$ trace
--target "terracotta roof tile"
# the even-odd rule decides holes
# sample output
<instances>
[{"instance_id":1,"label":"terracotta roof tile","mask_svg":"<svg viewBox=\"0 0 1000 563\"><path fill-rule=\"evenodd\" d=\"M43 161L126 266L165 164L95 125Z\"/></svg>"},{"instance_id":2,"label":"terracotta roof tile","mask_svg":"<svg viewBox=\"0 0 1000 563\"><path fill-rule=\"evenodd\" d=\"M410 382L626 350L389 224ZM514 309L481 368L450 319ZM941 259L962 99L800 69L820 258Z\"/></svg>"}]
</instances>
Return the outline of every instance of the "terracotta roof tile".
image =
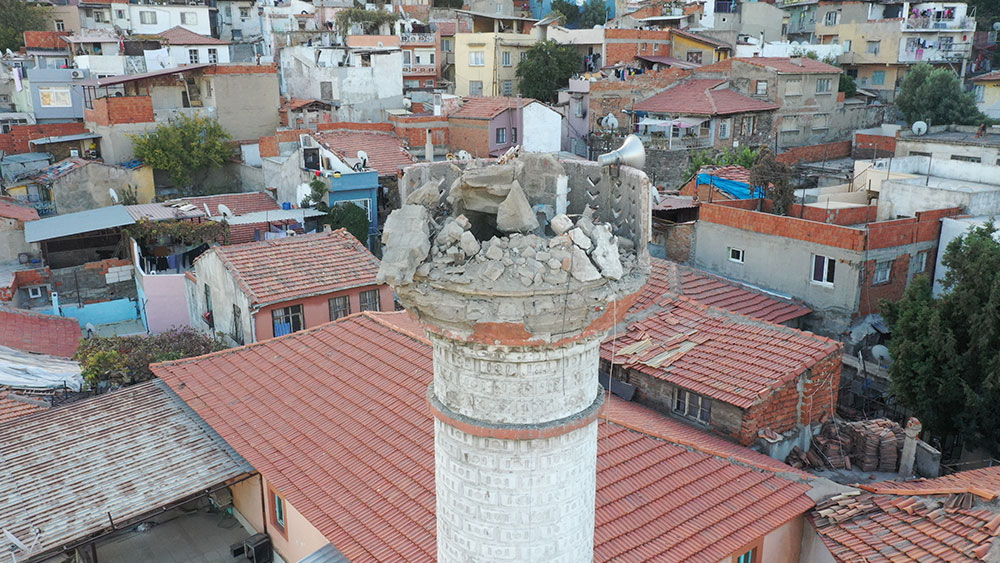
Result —
<instances>
[{"instance_id":1,"label":"terracotta roof tile","mask_svg":"<svg viewBox=\"0 0 1000 563\"><path fill-rule=\"evenodd\" d=\"M778 105L745 96L733 90L722 87L727 81L720 79L693 79L669 88L636 104L635 110L660 113L706 115L724 115L748 112L769 111L779 109Z\"/></svg>"},{"instance_id":2,"label":"terracotta roof tile","mask_svg":"<svg viewBox=\"0 0 1000 563\"><path fill-rule=\"evenodd\" d=\"M785 57L742 57L733 59L734 61L738 61L774 70L780 73L799 74L803 73L814 74L820 74L824 73L839 74L843 71L839 68L807 57L801 57L797 58L795 63L791 58Z\"/></svg>"},{"instance_id":3,"label":"terracotta roof tile","mask_svg":"<svg viewBox=\"0 0 1000 563\"><path fill-rule=\"evenodd\" d=\"M175 26L162 32L157 33L155 35L164 39L171 45L229 45L230 42L203 35L191 31L179 26Z\"/></svg>"},{"instance_id":4,"label":"terracotta roof tile","mask_svg":"<svg viewBox=\"0 0 1000 563\"><path fill-rule=\"evenodd\" d=\"M187 197L165 202L169 204L182 201L196 206L202 210L208 205L212 217L220 216L218 209L218 204L225 204L236 216L256 212L282 209L280 205L267 192L248 192L246 193L235 193L206 196Z\"/></svg>"},{"instance_id":5,"label":"terracotta roof tile","mask_svg":"<svg viewBox=\"0 0 1000 563\"><path fill-rule=\"evenodd\" d=\"M11 391L4 389L0 389L0 423L28 414L48 409L49 407L42 404L42 401L21 400L11 397Z\"/></svg>"},{"instance_id":6,"label":"terracotta roof tile","mask_svg":"<svg viewBox=\"0 0 1000 563\"><path fill-rule=\"evenodd\" d=\"M23 310L7 309L0 309L0 345L33 353L69 358L73 356L79 344L81 329L76 319L36 313Z\"/></svg>"},{"instance_id":7,"label":"terracotta roof tile","mask_svg":"<svg viewBox=\"0 0 1000 563\"><path fill-rule=\"evenodd\" d=\"M433 562L436 558L433 423L426 407L426 388L432 378L431 349L419 326L403 313L360 313L329 324L259 343L198 358L155 365L153 369L352 562L385 561ZM599 427L595 546L595 560L717 561L808 510L813 504L805 494L809 486L777 477L773 470L791 471L783 464L716 438L695 437L648 409L612 400ZM671 444L670 439L690 440L694 446ZM758 462L772 471L755 468Z\"/></svg>"},{"instance_id":8,"label":"terracotta roof tile","mask_svg":"<svg viewBox=\"0 0 1000 563\"><path fill-rule=\"evenodd\" d=\"M390 133L375 131L332 130L310 134L314 139L327 148L337 154L340 159L356 159L359 150L364 150L368 156L368 167L377 170L380 176L393 176L401 172L404 167L414 164L416 160L409 154L405 141L399 137Z\"/></svg>"},{"instance_id":9,"label":"terracotta roof tile","mask_svg":"<svg viewBox=\"0 0 1000 563\"><path fill-rule=\"evenodd\" d=\"M729 313L697 303L687 296L667 296L656 303L661 309L643 320L632 323L625 333L602 344L602 358L623 365L705 396L745 409L762 401L782 385L836 351L839 345L831 340L814 334ZM622 353L622 348L648 340L651 344L640 351Z\"/></svg>"},{"instance_id":10,"label":"terracotta roof tile","mask_svg":"<svg viewBox=\"0 0 1000 563\"><path fill-rule=\"evenodd\" d=\"M728 58L721 61L711 64L699 67L696 72L697 74L711 72L722 72L727 73L731 71L733 58Z\"/></svg>"},{"instance_id":11,"label":"terracotta roof tile","mask_svg":"<svg viewBox=\"0 0 1000 563\"><path fill-rule=\"evenodd\" d=\"M328 293L348 288L374 285L380 262L356 238L344 229L236 245L215 247L207 251L216 253L224 265L233 275L250 298L251 303L262 305L310 295Z\"/></svg>"},{"instance_id":12,"label":"terracotta roof tile","mask_svg":"<svg viewBox=\"0 0 1000 563\"><path fill-rule=\"evenodd\" d=\"M19 221L30 221L39 219L37 211L32 207L16 199L4 196L0 198L0 217L18 220Z\"/></svg>"},{"instance_id":13,"label":"terracotta roof tile","mask_svg":"<svg viewBox=\"0 0 1000 563\"><path fill-rule=\"evenodd\" d=\"M449 117L472 119L491 119L495 117L505 110L518 108L518 98L514 97L471 97L466 98L461 108L457 111L451 113ZM527 106L536 100L529 98L520 98L521 107Z\"/></svg>"},{"instance_id":14,"label":"terracotta roof tile","mask_svg":"<svg viewBox=\"0 0 1000 563\"><path fill-rule=\"evenodd\" d=\"M62 37L69 36L69 32L45 31L25 31L23 34L26 49L68 50L68 46Z\"/></svg>"},{"instance_id":15,"label":"terracotta roof tile","mask_svg":"<svg viewBox=\"0 0 1000 563\"><path fill-rule=\"evenodd\" d=\"M749 317L778 324L809 314L811 310L802 303L768 294L737 282L667 260L651 258L652 271L649 280L643 289L631 312L635 312L647 309L669 295L683 295L699 303Z\"/></svg>"}]
</instances>

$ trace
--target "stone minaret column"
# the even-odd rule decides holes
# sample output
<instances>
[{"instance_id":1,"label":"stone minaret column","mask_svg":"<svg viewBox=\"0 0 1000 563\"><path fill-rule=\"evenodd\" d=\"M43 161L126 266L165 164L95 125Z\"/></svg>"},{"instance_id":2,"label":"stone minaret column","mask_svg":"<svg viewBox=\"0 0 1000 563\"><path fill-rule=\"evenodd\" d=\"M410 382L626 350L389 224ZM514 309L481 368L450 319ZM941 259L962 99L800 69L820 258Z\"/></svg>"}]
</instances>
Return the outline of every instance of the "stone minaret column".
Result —
<instances>
[{"instance_id":1,"label":"stone minaret column","mask_svg":"<svg viewBox=\"0 0 1000 563\"><path fill-rule=\"evenodd\" d=\"M598 416L605 395L598 382L599 347L608 330L621 319L647 276L648 257L645 252L619 255L620 244L610 235L614 228L577 207L577 224L591 233L559 236L543 226L507 236L491 230L493 219L452 200L452 217L426 226L435 206L406 205L390 217L385 229L386 254L380 275L393 285L401 302L421 321L433 345L434 378L426 396L434 419L438 562L593 562ZM483 177L504 178L502 166L472 167L452 182L450 193L490 185L490 193L506 197L507 191L484 181ZM546 177L531 160L523 166L540 188L525 191L532 207L538 203L531 193L554 193L561 166ZM648 182L640 171L629 169L639 202L648 200ZM603 172L593 163L576 179L580 192ZM553 226L560 235L577 225L553 219ZM435 163L416 167L418 172L445 170ZM467 199L481 206L485 192L478 192ZM501 209L496 224L511 224ZM426 245L414 251L423 232ZM431 173L432 189L442 183ZM642 234L629 233L643 243Z\"/></svg>"}]
</instances>

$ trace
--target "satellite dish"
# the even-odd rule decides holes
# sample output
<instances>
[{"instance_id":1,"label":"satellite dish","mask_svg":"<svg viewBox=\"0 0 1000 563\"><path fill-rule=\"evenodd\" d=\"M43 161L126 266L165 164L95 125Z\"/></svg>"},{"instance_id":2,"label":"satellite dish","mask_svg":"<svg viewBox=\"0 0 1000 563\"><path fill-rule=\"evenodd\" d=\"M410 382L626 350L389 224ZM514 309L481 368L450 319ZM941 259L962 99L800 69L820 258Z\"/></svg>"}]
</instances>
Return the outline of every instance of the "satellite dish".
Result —
<instances>
[{"instance_id":1,"label":"satellite dish","mask_svg":"<svg viewBox=\"0 0 1000 563\"><path fill-rule=\"evenodd\" d=\"M218 210L219 214L223 217L231 217L236 216L229 207L224 204L218 204Z\"/></svg>"},{"instance_id":2,"label":"satellite dish","mask_svg":"<svg viewBox=\"0 0 1000 563\"><path fill-rule=\"evenodd\" d=\"M109 188L109 193L110 197L115 204L119 204L119 197L117 193L113 188Z\"/></svg>"},{"instance_id":3,"label":"satellite dish","mask_svg":"<svg viewBox=\"0 0 1000 563\"><path fill-rule=\"evenodd\" d=\"M408 98L404 98L403 100L403 104L404 108L409 109L412 107L412 101Z\"/></svg>"},{"instance_id":4,"label":"satellite dish","mask_svg":"<svg viewBox=\"0 0 1000 563\"><path fill-rule=\"evenodd\" d=\"M996 23L993 23L992 28L995 32L996 31L1000 32L1000 22L995 22Z\"/></svg>"},{"instance_id":5,"label":"satellite dish","mask_svg":"<svg viewBox=\"0 0 1000 563\"><path fill-rule=\"evenodd\" d=\"M601 123L602 127L606 129L617 129L619 126L619 122L617 118L612 114L610 113L603 118L602 117Z\"/></svg>"},{"instance_id":6,"label":"satellite dish","mask_svg":"<svg viewBox=\"0 0 1000 563\"><path fill-rule=\"evenodd\" d=\"M362 150L358 150L357 157L361 164L362 168L366 168L368 164L368 156L366 152Z\"/></svg>"},{"instance_id":7,"label":"satellite dish","mask_svg":"<svg viewBox=\"0 0 1000 563\"><path fill-rule=\"evenodd\" d=\"M876 345L871 348L871 353L872 355L880 365L886 365L890 364L892 360L890 355L889 350L886 346L882 345Z\"/></svg>"},{"instance_id":8,"label":"satellite dish","mask_svg":"<svg viewBox=\"0 0 1000 563\"><path fill-rule=\"evenodd\" d=\"M472 159L472 154L465 150L461 150L456 155L459 161L471 161Z\"/></svg>"},{"instance_id":9,"label":"satellite dish","mask_svg":"<svg viewBox=\"0 0 1000 563\"><path fill-rule=\"evenodd\" d=\"M921 136L927 133L928 127L927 123L923 121L917 121L912 124L911 129L914 134L918 136Z\"/></svg>"}]
</instances>

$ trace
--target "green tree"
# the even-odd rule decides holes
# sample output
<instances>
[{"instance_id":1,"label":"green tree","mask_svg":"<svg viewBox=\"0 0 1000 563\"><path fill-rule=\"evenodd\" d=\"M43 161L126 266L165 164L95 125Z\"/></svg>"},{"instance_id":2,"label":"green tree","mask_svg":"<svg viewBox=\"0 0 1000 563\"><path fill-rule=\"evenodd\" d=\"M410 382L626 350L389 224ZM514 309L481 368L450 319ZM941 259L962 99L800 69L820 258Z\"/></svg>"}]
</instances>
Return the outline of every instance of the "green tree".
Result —
<instances>
[{"instance_id":1,"label":"green tree","mask_svg":"<svg viewBox=\"0 0 1000 563\"><path fill-rule=\"evenodd\" d=\"M561 45L552 40L535 43L526 53L525 59L518 64L516 71L520 93L525 96L545 102L551 102L555 101L556 92L561 88L568 86L568 81L581 68L581 60L572 46Z\"/></svg>"},{"instance_id":2,"label":"green tree","mask_svg":"<svg viewBox=\"0 0 1000 563\"><path fill-rule=\"evenodd\" d=\"M598 25L604 25L607 20L607 7L604 1L600 0L588 0L584 7L581 17L580 27L583 29L590 29Z\"/></svg>"},{"instance_id":3,"label":"green tree","mask_svg":"<svg viewBox=\"0 0 1000 563\"><path fill-rule=\"evenodd\" d=\"M330 209L327 204L329 189L326 183L319 177L315 177L309 184L310 190L310 194L304 198L300 205L303 207L313 206L320 211L326 212Z\"/></svg>"},{"instance_id":4,"label":"green tree","mask_svg":"<svg viewBox=\"0 0 1000 563\"><path fill-rule=\"evenodd\" d=\"M903 82L896 100L896 105L903 114L905 119L909 123L922 120L934 125L958 124L963 125L977 125L992 121L977 109L973 93L962 91L961 82L952 70L945 68L936 69L926 63L920 63L911 67Z\"/></svg>"},{"instance_id":5,"label":"green tree","mask_svg":"<svg viewBox=\"0 0 1000 563\"><path fill-rule=\"evenodd\" d=\"M756 160L750 170L750 185L757 187L764 187L765 197L772 202L772 213L778 215L788 215L794 200L794 189L791 183L791 169L788 165L778 161L774 153L767 146L760 149Z\"/></svg>"},{"instance_id":6,"label":"green tree","mask_svg":"<svg viewBox=\"0 0 1000 563\"><path fill-rule=\"evenodd\" d=\"M838 92L844 92L846 98L854 97L857 93L857 88L855 79L851 76L845 73L841 73L839 80Z\"/></svg>"},{"instance_id":7,"label":"green tree","mask_svg":"<svg viewBox=\"0 0 1000 563\"><path fill-rule=\"evenodd\" d=\"M344 228L367 247L369 239L369 232L370 224L367 211L361 207L351 202L339 202L330 207L327 216L321 218L319 223L329 225L334 229Z\"/></svg>"},{"instance_id":8,"label":"green tree","mask_svg":"<svg viewBox=\"0 0 1000 563\"><path fill-rule=\"evenodd\" d=\"M203 171L211 166L219 167L234 154L230 136L215 119L198 115L188 116L182 114L169 123L161 124L151 131L141 135L133 136L134 153L137 158L156 169L166 171L176 187L184 189L192 185L192 172Z\"/></svg>"},{"instance_id":9,"label":"green tree","mask_svg":"<svg viewBox=\"0 0 1000 563\"><path fill-rule=\"evenodd\" d=\"M336 21L340 30L346 34L353 24L357 24L361 26L364 34L377 34L383 24L392 24L400 17L397 13L385 10L368 10L362 7L355 7L339 11L336 16Z\"/></svg>"},{"instance_id":10,"label":"green tree","mask_svg":"<svg viewBox=\"0 0 1000 563\"><path fill-rule=\"evenodd\" d=\"M155 377L148 366L153 363L173 360L205 354L226 348L221 341L189 327L171 329L162 333L146 336L93 337L82 340L74 357L81 365L81 372L88 384L94 387L102 384L111 388L134 384L149 380Z\"/></svg>"},{"instance_id":11,"label":"green tree","mask_svg":"<svg viewBox=\"0 0 1000 563\"><path fill-rule=\"evenodd\" d=\"M909 407L928 429L935 433L962 432L967 440L978 442L995 454L1000 454L1000 409L995 408L1000 400L1000 251L996 227L992 223L974 229L948 244L942 262L949 269L943 280L944 294L937 299L932 296L930 280L925 276L916 278L898 303L881 302L881 309L893 333L889 348L894 361L889 370L893 392L905 406Z\"/></svg>"},{"instance_id":12,"label":"green tree","mask_svg":"<svg viewBox=\"0 0 1000 563\"><path fill-rule=\"evenodd\" d=\"M37 5L21 0L0 0L0 52L10 49L12 51L17 51L24 45L23 32L37 30L46 30L46 24L45 9Z\"/></svg>"},{"instance_id":13,"label":"green tree","mask_svg":"<svg viewBox=\"0 0 1000 563\"><path fill-rule=\"evenodd\" d=\"M722 152L714 152L707 149L691 155L689 165L685 175L684 183L686 183L697 174L698 171L704 166L724 166L737 165L749 169L753 166L757 158L758 151L746 146L740 150L735 151L727 147Z\"/></svg>"},{"instance_id":14,"label":"green tree","mask_svg":"<svg viewBox=\"0 0 1000 563\"><path fill-rule=\"evenodd\" d=\"M580 16L580 12L579 8L574 2L567 0L552 0L550 7L550 12L557 12L563 15L563 23L567 26L574 26L579 22Z\"/></svg>"}]
</instances>

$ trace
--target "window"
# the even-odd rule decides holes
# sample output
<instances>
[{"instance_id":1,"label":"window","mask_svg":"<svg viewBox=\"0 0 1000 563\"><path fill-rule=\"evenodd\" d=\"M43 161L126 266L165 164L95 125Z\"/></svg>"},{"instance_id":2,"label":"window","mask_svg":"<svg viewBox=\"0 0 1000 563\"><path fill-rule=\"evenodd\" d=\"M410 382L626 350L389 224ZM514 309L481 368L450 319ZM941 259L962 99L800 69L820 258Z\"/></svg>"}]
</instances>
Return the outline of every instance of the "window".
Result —
<instances>
[{"instance_id":1,"label":"window","mask_svg":"<svg viewBox=\"0 0 1000 563\"><path fill-rule=\"evenodd\" d=\"M343 296L339 297L336 297L329 299L329 306L330 320L332 321L346 316L350 314L350 300L349 296Z\"/></svg>"},{"instance_id":2,"label":"window","mask_svg":"<svg viewBox=\"0 0 1000 563\"><path fill-rule=\"evenodd\" d=\"M157 22L156 13L152 11L140 11L140 23L148 25L155 25Z\"/></svg>"},{"instance_id":3,"label":"window","mask_svg":"<svg viewBox=\"0 0 1000 563\"><path fill-rule=\"evenodd\" d=\"M343 205L349 203L357 206L365 211L369 220L372 221L371 199L366 198L361 199L347 200L343 200L335 202L335 205Z\"/></svg>"},{"instance_id":4,"label":"window","mask_svg":"<svg viewBox=\"0 0 1000 563\"><path fill-rule=\"evenodd\" d=\"M94 21L98 23L102 23L106 21L105 11L101 10L95 10L93 13L93 17Z\"/></svg>"},{"instance_id":5,"label":"window","mask_svg":"<svg viewBox=\"0 0 1000 563\"><path fill-rule=\"evenodd\" d=\"M507 51L502 51L502 65L506 67L512 66L512 61L511 52Z\"/></svg>"},{"instance_id":6,"label":"window","mask_svg":"<svg viewBox=\"0 0 1000 563\"><path fill-rule=\"evenodd\" d=\"M728 118L719 120L719 139L727 139L731 137L732 120L731 118Z\"/></svg>"},{"instance_id":7,"label":"window","mask_svg":"<svg viewBox=\"0 0 1000 563\"><path fill-rule=\"evenodd\" d=\"M410 89L415 88L419 88L420 86L420 81L418 80L404 80L403 82L404 88Z\"/></svg>"},{"instance_id":8,"label":"window","mask_svg":"<svg viewBox=\"0 0 1000 563\"><path fill-rule=\"evenodd\" d=\"M880 41L866 41L866 53L869 54L878 55L880 52Z\"/></svg>"},{"instance_id":9,"label":"window","mask_svg":"<svg viewBox=\"0 0 1000 563\"><path fill-rule=\"evenodd\" d=\"M702 51L688 51L686 54L686 60L693 63L698 64L702 64Z\"/></svg>"},{"instance_id":10,"label":"window","mask_svg":"<svg viewBox=\"0 0 1000 563\"><path fill-rule=\"evenodd\" d=\"M232 31L231 29L232 35L232 40L237 41L243 40L242 39L242 30L237 29L233 29Z\"/></svg>"},{"instance_id":11,"label":"window","mask_svg":"<svg viewBox=\"0 0 1000 563\"><path fill-rule=\"evenodd\" d=\"M582 100L577 100L575 103L575 117L581 118L585 116L585 107Z\"/></svg>"},{"instance_id":12,"label":"window","mask_svg":"<svg viewBox=\"0 0 1000 563\"><path fill-rule=\"evenodd\" d=\"M886 72L884 71L874 71L872 74L872 85L885 85Z\"/></svg>"},{"instance_id":13,"label":"window","mask_svg":"<svg viewBox=\"0 0 1000 563\"><path fill-rule=\"evenodd\" d=\"M954 37L940 37L939 40L938 49L942 52L946 54L952 50L954 43Z\"/></svg>"},{"instance_id":14,"label":"window","mask_svg":"<svg viewBox=\"0 0 1000 563\"><path fill-rule=\"evenodd\" d=\"M243 18L249 18L250 16L250 11L249 7L240 7L239 9L240 17Z\"/></svg>"},{"instance_id":15,"label":"window","mask_svg":"<svg viewBox=\"0 0 1000 563\"><path fill-rule=\"evenodd\" d=\"M520 61L523 62L525 61L527 57L527 53L526 51L522 51L520 54Z\"/></svg>"},{"instance_id":16,"label":"window","mask_svg":"<svg viewBox=\"0 0 1000 563\"><path fill-rule=\"evenodd\" d=\"M681 389L677 389L675 402L674 411L685 416L692 418L706 424L710 423L711 404L710 400L694 393Z\"/></svg>"},{"instance_id":17,"label":"window","mask_svg":"<svg viewBox=\"0 0 1000 563\"><path fill-rule=\"evenodd\" d=\"M890 260L886 261L882 261L876 262L873 280L873 284L881 284L888 283L891 278L891 272L893 261Z\"/></svg>"},{"instance_id":18,"label":"window","mask_svg":"<svg viewBox=\"0 0 1000 563\"><path fill-rule=\"evenodd\" d=\"M360 293L360 311L381 311L379 289L372 289Z\"/></svg>"},{"instance_id":19,"label":"window","mask_svg":"<svg viewBox=\"0 0 1000 563\"><path fill-rule=\"evenodd\" d=\"M829 93L831 90L831 80L827 78L828 79L818 79L816 83L816 94Z\"/></svg>"},{"instance_id":20,"label":"window","mask_svg":"<svg viewBox=\"0 0 1000 563\"><path fill-rule=\"evenodd\" d=\"M759 547L754 547L740 555L735 558L734 561L736 563L759 563L759 556L758 558L759 551Z\"/></svg>"},{"instance_id":21,"label":"window","mask_svg":"<svg viewBox=\"0 0 1000 563\"><path fill-rule=\"evenodd\" d=\"M125 12L126 11L118 9L120 10L116 10L116 18L120 20L125 19Z\"/></svg>"},{"instance_id":22,"label":"window","mask_svg":"<svg viewBox=\"0 0 1000 563\"><path fill-rule=\"evenodd\" d=\"M766 96L768 89L768 82L763 80L757 80L755 88L755 94L759 96Z\"/></svg>"},{"instance_id":23,"label":"window","mask_svg":"<svg viewBox=\"0 0 1000 563\"><path fill-rule=\"evenodd\" d=\"M504 80L502 84L502 91L504 96L511 96L513 93L513 80Z\"/></svg>"},{"instance_id":24,"label":"window","mask_svg":"<svg viewBox=\"0 0 1000 563\"><path fill-rule=\"evenodd\" d=\"M985 86L980 84L973 87L973 92L976 102L980 102L984 101Z\"/></svg>"},{"instance_id":25,"label":"window","mask_svg":"<svg viewBox=\"0 0 1000 563\"><path fill-rule=\"evenodd\" d=\"M435 85L435 81L432 79L429 79L425 80L425 87L429 88L433 88Z\"/></svg>"},{"instance_id":26,"label":"window","mask_svg":"<svg viewBox=\"0 0 1000 563\"><path fill-rule=\"evenodd\" d=\"M403 60L403 64L404 66L408 66L412 64L412 52L408 50L404 50L403 52L402 50Z\"/></svg>"},{"instance_id":27,"label":"window","mask_svg":"<svg viewBox=\"0 0 1000 563\"><path fill-rule=\"evenodd\" d=\"M199 63L199 54L197 49L189 49L189 61L191 64L195 64Z\"/></svg>"},{"instance_id":28,"label":"window","mask_svg":"<svg viewBox=\"0 0 1000 563\"><path fill-rule=\"evenodd\" d=\"M42 107L72 107L72 99L69 87L38 87L39 102Z\"/></svg>"},{"instance_id":29,"label":"window","mask_svg":"<svg viewBox=\"0 0 1000 563\"><path fill-rule=\"evenodd\" d=\"M282 532L286 531L286 525L284 501L277 493L272 490L271 493L272 517L272 523L279 528Z\"/></svg>"},{"instance_id":30,"label":"window","mask_svg":"<svg viewBox=\"0 0 1000 563\"><path fill-rule=\"evenodd\" d=\"M469 66L484 66L484 51L469 51Z\"/></svg>"},{"instance_id":31,"label":"window","mask_svg":"<svg viewBox=\"0 0 1000 563\"><path fill-rule=\"evenodd\" d=\"M483 96L483 81L469 81L469 96Z\"/></svg>"},{"instance_id":32,"label":"window","mask_svg":"<svg viewBox=\"0 0 1000 563\"><path fill-rule=\"evenodd\" d=\"M790 79L785 82L785 96L797 96L802 95L802 79Z\"/></svg>"},{"instance_id":33,"label":"window","mask_svg":"<svg viewBox=\"0 0 1000 563\"><path fill-rule=\"evenodd\" d=\"M495 140L496 144L506 144L506 135L507 131L506 128L497 128L496 133Z\"/></svg>"},{"instance_id":34,"label":"window","mask_svg":"<svg viewBox=\"0 0 1000 563\"><path fill-rule=\"evenodd\" d=\"M181 23L184 25L197 25L197 13L193 12L181 12Z\"/></svg>"},{"instance_id":35,"label":"window","mask_svg":"<svg viewBox=\"0 0 1000 563\"><path fill-rule=\"evenodd\" d=\"M54 25L55 23L55 30L58 31L65 31L65 25L63 20L55 20Z\"/></svg>"},{"instance_id":36,"label":"window","mask_svg":"<svg viewBox=\"0 0 1000 563\"><path fill-rule=\"evenodd\" d=\"M961 161L975 163L981 163L981 157L974 157L962 155L951 155L950 160Z\"/></svg>"},{"instance_id":37,"label":"window","mask_svg":"<svg viewBox=\"0 0 1000 563\"><path fill-rule=\"evenodd\" d=\"M241 310L238 305L233 304L232 309L232 326L230 334L231 338L237 343L241 345L244 344L243 330Z\"/></svg>"},{"instance_id":38,"label":"window","mask_svg":"<svg viewBox=\"0 0 1000 563\"><path fill-rule=\"evenodd\" d=\"M811 281L815 283L832 286L834 282L835 266L836 260L832 258L820 255L813 255L813 265Z\"/></svg>"},{"instance_id":39,"label":"window","mask_svg":"<svg viewBox=\"0 0 1000 563\"><path fill-rule=\"evenodd\" d=\"M304 329L304 318L302 305L294 305L292 306L283 308L272 311L273 332L275 337L286 335Z\"/></svg>"},{"instance_id":40,"label":"window","mask_svg":"<svg viewBox=\"0 0 1000 563\"><path fill-rule=\"evenodd\" d=\"M914 264L913 269L914 273L920 273L926 271L926 264L928 256L928 251L919 251L914 260Z\"/></svg>"},{"instance_id":41,"label":"window","mask_svg":"<svg viewBox=\"0 0 1000 563\"><path fill-rule=\"evenodd\" d=\"M909 151L908 156L915 156L932 157L931 153L916 151Z\"/></svg>"},{"instance_id":42,"label":"window","mask_svg":"<svg viewBox=\"0 0 1000 563\"><path fill-rule=\"evenodd\" d=\"M217 49L213 48L208 48L208 63L218 63L218 54Z\"/></svg>"},{"instance_id":43,"label":"window","mask_svg":"<svg viewBox=\"0 0 1000 563\"><path fill-rule=\"evenodd\" d=\"M452 39L448 38L442 38L441 45L442 51L447 52L452 52L453 48L452 43Z\"/></svg>"},{"instance_id":44,"label":"window","mask_svg":"<svg viewBox=\"0 0 1000 563\"><path fill-rule=\"evenodd\" d=\"M733 262L744 264L745 250L731 247L728 249L729 253L729 260Z\"/></svg>"},{"instance_id":45,"label":"window","mask_svg":"<svg viewBox=\"0 0 1000 563\"><path fill-rule=\"evenodd\" d=\"M517 127L512 127L511 130L511 143L515 145L518 141Z\"/></svg>"},{"instance_id":46,"label":"window","mask_svg":"<svg viewBox=\"0 0 1000 563\"><path fill-rule=\"evenodd\" d=\"M42 297L42 286L36 286L34 287L28 287L28 295L30 299L37 299Z\"/></svg>"},{"instance_id":47,"label":"window","mask_svg":"<svg viewBox=\"0 0 1000 563\"><path fill-rule=\"evenodd\" d=\"M755 129L756 122L755 124L756 118L752 115L742 117L742 121L741 136L747 136L752 135Z\"/></svg>"},{"instance_id":48,"label":"window","mask_svg":"<svg viewBox=\"0 0 1000 563\"><path fill-rule=\"evenodd\" d=\"M818 130L824 130L829 129L830 114L815 114L812 121L811 129L815 131Z\"/></svg>"},{"instance_id":49,"label":"window","mask_svg":"<svg viewBox=\"0 0 1000 563\"><path fill-rule=\"evenodd\" d=\"M824 21L826 25L830 26L837 25L840 20L840 11L831 11L826 14Z\"/></svg>"}]
</instances>

